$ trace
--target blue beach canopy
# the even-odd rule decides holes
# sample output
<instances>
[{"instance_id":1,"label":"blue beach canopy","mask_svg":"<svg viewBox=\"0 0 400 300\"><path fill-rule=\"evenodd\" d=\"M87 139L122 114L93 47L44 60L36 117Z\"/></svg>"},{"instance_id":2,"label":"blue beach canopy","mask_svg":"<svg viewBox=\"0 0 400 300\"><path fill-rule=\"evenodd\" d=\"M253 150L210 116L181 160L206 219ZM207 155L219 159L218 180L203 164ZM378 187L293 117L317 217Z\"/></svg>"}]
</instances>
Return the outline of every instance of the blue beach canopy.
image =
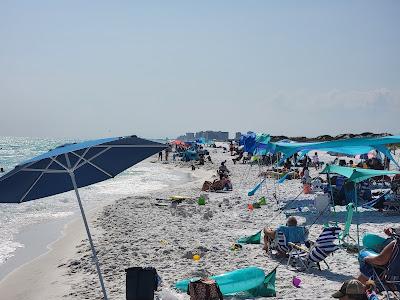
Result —
<instances>
[{"instance_id":1,"label":"blue beach canopy","mask_svg":"<svg viewBox=\"0 0 400 300\"><path fill-rule=\"evenodd\" d=\"M284 155L282 161L296 153L300 152L304 154L312 150L316 150L336 152L345 154L354 155L367 153L372 150L376 150L381 152L397 165L400 169L400 167L387 148L387 145L400 143L400 136L387 136L389 137L367 138L356 138L323 142L305 143L301 143L289 141L281 141L276 143L272 143L271 147L276 152L282 152Z\"/></svg>"},{"instance_id":2,"label":"blue beach canopy","mask_svg":"<svg viewBox=\"0 0 400 300\"><path fill-rule=\"evenodd\" d=\"M345 177L350 181L357 183L373 177L389 175L395 175L400 174L400 171L377 170L371 169L356 168L334 165L327 165L324 169L320 174L331 174L333 173L341 175Z\"/></svg>"},{"instance_id":3,"label":"blue beach canopy","mask_svg":"<svg viewBox=\"0 0 400 300\"><path fill-rule=\"evenodd\" d=\"M69 191L74 189L76 195L88 237L102 290L105 300L108 299L96 253L78 190L79 187L83 187L112 178L137 163L165 149L166 145L132 136L102 139L64 145L22 163L0 178L0 203L20 203L54 195Z\"/></svg>"}]
</instances>

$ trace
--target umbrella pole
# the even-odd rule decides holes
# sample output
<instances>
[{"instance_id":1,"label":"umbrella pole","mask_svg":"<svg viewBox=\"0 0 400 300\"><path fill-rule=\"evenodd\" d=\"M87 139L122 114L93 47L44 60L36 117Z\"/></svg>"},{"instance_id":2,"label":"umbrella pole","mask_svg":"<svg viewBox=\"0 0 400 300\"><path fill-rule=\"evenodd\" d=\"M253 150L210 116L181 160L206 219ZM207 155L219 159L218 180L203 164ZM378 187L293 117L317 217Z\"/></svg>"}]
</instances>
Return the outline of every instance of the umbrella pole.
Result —
<instances>
[{"instance_id":1,"label":"umbrella pole","mask_svg":"<svg viewBox=\"0 0 400 300\"><path fill-rule=\"evenodd\" d=\"M95 262L96 267L101 287L104 296L104 300L108 300L107 294L103 279L100 268L93 241L90 232L89 228L84 211L81 201L76 182L74 173L70 172L71 181L72 181L76 195L81 213L85 227L88 238L91 248L94 262Z\"/></svg>"}]
</instances>

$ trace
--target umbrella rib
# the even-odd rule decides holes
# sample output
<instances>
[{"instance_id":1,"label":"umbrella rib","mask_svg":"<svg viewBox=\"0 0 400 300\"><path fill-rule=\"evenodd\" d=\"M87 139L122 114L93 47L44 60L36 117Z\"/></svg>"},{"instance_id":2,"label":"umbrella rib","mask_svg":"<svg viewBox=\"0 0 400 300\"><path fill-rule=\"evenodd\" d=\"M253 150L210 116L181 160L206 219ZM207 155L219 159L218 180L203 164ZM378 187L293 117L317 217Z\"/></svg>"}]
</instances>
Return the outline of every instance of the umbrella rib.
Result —
<instances>
[{"instance_id":1,"label":"umbrella rib","mask_svg":"<svg viewBox=\"0 0 400 300\"><path fill-rule=\"evenodd\" d=\"M45 171L49 168L53 161L54 160L50 160L49 164L47 166L33 183L27 191L22 197L20 201L21 204L23 201L33 188L42 177L45 173Z\"/></svg>"},{"instance_id":2,"label":"umbrella rib","mask_svg":"<svg viewBox=\"0 0 400 300\"><path fill-rule=\"evenodd\" d=\"M88 159L85 160L90 161L96 158L102 154L110 149L111 149L111 147L107 147L107 148L101 151L92 157ZM84 162L80 164L74 168L73 167L73 171L74 171L84 165L87 162Z\"/></svg>"},{"instance_id":3,"label":"umbrella rib","mask_svg":"<svg viewBox=\"0 0 400 300\"><path fill-rule=\"evenodd\" d=\"M72 168L74 171L75 169L82 160L82 158L79 158ZM86 157L85 156L87 153L91 148L92 147L88 147L88 149L87 147L82 155L82 157ZM74 152L73 152L74 154L76 153Z\"/></svg>"},{"instance_id":4,"label":"umbrella rib","mask_svg":"<svg viewBox=\"0 0 400 300\"><path fill-rule=\"evenodd\" d=\"M79 158L84 161L79 167L83 166L86 162L87 163L91 165L97 169L111 178L114 177L106 171L101 168L92 162L90 160L91 160L95 158L95 156L93 157L89 160L79 155L74 152L70 152ZM111 148L108 148L103 151L101 151L99 155L105 152ZM96 158L98 156L97 154Z\"/></svg>"}]
</instances>

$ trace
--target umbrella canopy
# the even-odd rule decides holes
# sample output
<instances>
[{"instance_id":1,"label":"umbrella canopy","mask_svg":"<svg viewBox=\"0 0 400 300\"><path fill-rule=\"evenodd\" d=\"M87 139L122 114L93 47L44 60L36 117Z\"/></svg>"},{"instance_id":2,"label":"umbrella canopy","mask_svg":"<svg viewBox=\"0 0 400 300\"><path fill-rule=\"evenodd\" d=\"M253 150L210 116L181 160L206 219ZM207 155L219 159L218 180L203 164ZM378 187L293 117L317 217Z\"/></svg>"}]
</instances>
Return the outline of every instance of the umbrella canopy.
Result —
<instances>
[{"instance_id":1,"label":"umbrella canopy","mask_svg":"<svg viewBox=\"0 0 400 300\"><path fill-rule=\"evenodd\" d=\"M63 145L48 152L33 158L17 166L11 171L0 178L0 203L20 203L62 193L67 191L74 190L76 195L92 251L93 258L97 271L105 300L108 299L96 253L78 190L78 188L90 185L113 177L139 162L165 149L166 145L139 138L135 136L122 137L103 139Z\"/></svg>"},{"instance_id":2,"label":"umbrella canopy","mask_svg":"<svg viewBox=\"0 0 400 300\"><path fill-rule=\"evenodd\" d=\"M77 188L86 186L109 179L150 156L166 148L165 145L139 138L135 136L112 138L95 140L72 144L68 144L61 146L39 156L33 158L17 166L11 171L0 178L0 203L19 203L37 199L69 191L74 189L70 176L71 172L75 175Z\"/></svg>"}]
</instances>

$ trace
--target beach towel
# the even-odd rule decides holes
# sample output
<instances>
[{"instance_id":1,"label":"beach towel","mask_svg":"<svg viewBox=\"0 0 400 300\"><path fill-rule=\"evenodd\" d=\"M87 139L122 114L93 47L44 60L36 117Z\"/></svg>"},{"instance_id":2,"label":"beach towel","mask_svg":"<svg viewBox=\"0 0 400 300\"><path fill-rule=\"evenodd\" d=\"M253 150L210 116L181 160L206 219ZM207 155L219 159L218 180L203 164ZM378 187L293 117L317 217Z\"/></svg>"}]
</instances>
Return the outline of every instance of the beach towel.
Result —
<instances>
[{"instance_id":1,"label":"beach towel","mask_svg":"<svg viewBox=\"0 0 400 300\"><path fill-rule=\"evenodd\" d=\"M261 231L260 231L255 234L250 236L246 236L238 239L237 242L237 243L246 244L260 244L261 242Z\"/></svg>"}]
</instances>

